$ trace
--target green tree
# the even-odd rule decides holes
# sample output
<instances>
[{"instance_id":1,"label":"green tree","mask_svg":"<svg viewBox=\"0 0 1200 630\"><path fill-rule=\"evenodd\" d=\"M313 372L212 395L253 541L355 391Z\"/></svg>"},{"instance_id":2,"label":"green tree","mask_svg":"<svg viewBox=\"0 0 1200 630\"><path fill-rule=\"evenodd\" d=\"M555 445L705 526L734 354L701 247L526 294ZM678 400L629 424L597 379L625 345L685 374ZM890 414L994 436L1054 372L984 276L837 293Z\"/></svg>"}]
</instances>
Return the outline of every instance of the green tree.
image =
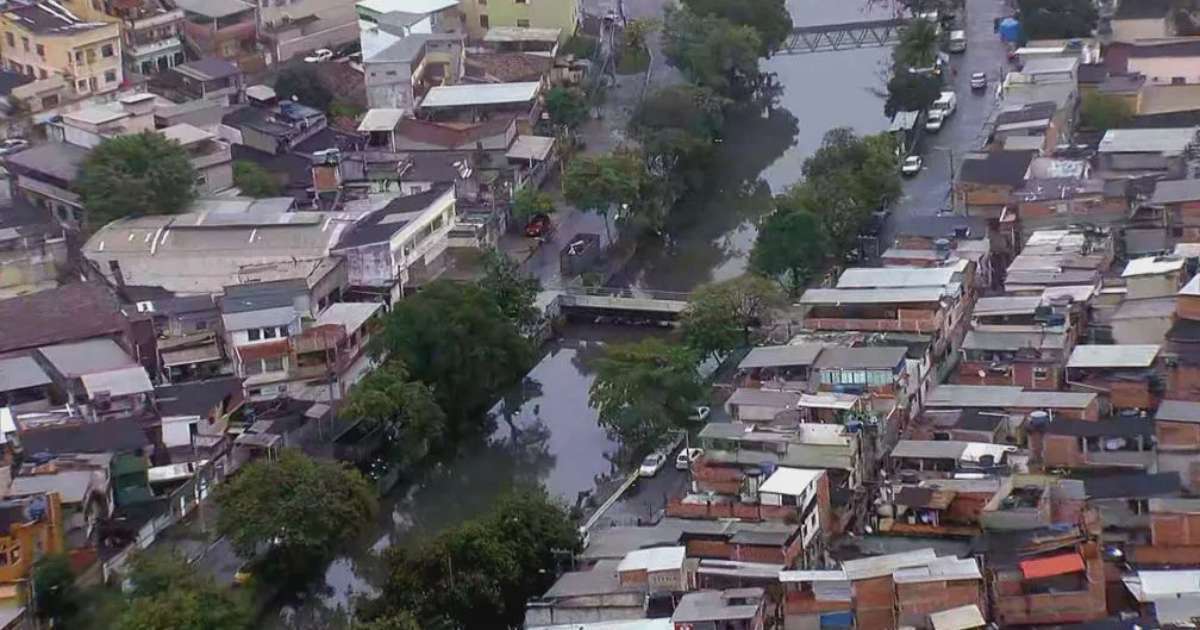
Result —
<instances>
[{"instance_id":1,"label":"green tree","mask_svg":"<svg viewBox=\"0 0 1200 630\"><path fill-rule=\"evenodd\" d=\"M156 132L146 131L139 134L124 135L105 139L87 155L75 184L88 215L88 224L96 228L119 218L161 214L171 214L183 211L195 197L196 174L184 149L177 143Z\"/></svg>"},{"instance_id":2,"label":"green tree","mask_svg":"<svg viewBox=\"0 0 1200 630\"><path fill-rule=\"evenodd\" d=\"M1091 37L1096 27L1098 18L1097 5L1091 0L1017 0L1017 15L1022 27L1022 36L1026 39L1067 39Z\"/></svg>"},{"instance_id":3,"label":"green tree","mask_svg":"<svg viewBox=\"0 0 1200 630\"><path fill-rule=\"evenodd\" d=\"M548 91L545 98L546 109L553 124L568 127L576 127L588 119L588 106L585 92L577 88L557 86Z\"/></svg>"},{"instance_id":4,"label":"green tree","mask_svg":"<svg viewBox=\"0 0 1200 630\"><path fill-rule=\"evenodd\" d=\"M623 31L623 44L625 49L630 50L644 50L647 46L647 39L649 34L659 29L662 25L658 20L650 18L644 18L629 20L625 25Z\"/></svg>"},{"instance_id":5,"label":"green tree","mask_svg":"<svg viewBox=\"0 0 1200 630\"><path fill-rule=\"evenodd\" d=\"M252 612L244 601L195 571L180 557L164 552L152 552L135 555L130 576L132 588L128 595L128 601L116 624L117 630L248 630L252 625Z\"/></svg>"},{"instance_id":6,"label":"green tree","mask_svg":"<svg viewBox=\"0 0 1200 630\"><path fill-rule=\"evenodd\" d=\"M868 213L887 205L899 197L902 192L901 178L895 166L896 150L895 140L888 134L875 134L863 137L857 136L850 128L835 128L826 132L821 145L813 155L806 159L802 167L802 173L806 182L821 180L834 180L842 191L841 195L858 208L860 213Z\"/></svg>"},{"instance_id":7,"label":"green tree","mask_svg":"<svg viewBox=\"0 0 1200 630\"><path fill-rule=\"evenodd\" d=\"M741 346L751 346L753 331L770 324L775 312L785 304L784 296L775 283L757 276L749 275L702 286L693 293L682 318L682 330L686 343L700 354L718 358Z\"/></svg>"},{"instance_id":8,"label":"green tree","mask_svg":"<svg viewBox=\"0 0 1200 630\"><path fill-rule=\"evenodd\" d=\"M294 65L286 68L280 72L273 87L279 100L293 100L324 112L329 109L334 100L334 94L326 87L319 74L312 65Z\"/></svg>"},{"instance_id":9,"label":"green tree","mask_svg":"<svg viewBox=\"0 0 1200 630\"><path fill-rule=\"evenodd\" d=\"M244 160L234 161L233 168L234 185L246 196L257 198L275 197L280 195L282 188L278 179L271 173L264 169L256 163Z\"/></svg>"},{"instance_id":10,"label":"green tree","mask_svg":"<svg viewBox=\"0 0 1200 630\"><path fill-rule=\"evenodd\" d=\"M556 211L552 196L532 186L526 185L514 195L512 205L512 213L515 218L521 221L525 221L537 214L550 214Z\"/></svg>"},{"instance_id":11,"label":"green tree","mask_svg":"<svg viewBox=\"0 0 1200 630\"><path fill-rule=\"evenodd\" d=\"M891 117L901 111L924 111L939 97L942 86L940 77L929 73L917 73L906 70L896 69L887 84L887 96L884 109L886 116Z\"/></svg>"},{"instance_id":12,"label":"green tree","mask_svg":"<svg viewBox=\"0 0 1200 630\"><path fill-rule=\"evenodd\" d=\"M566 199L580 209L596 213L603 217L609 242L613 241L609 229L609 214L614 207L631 206L637 203L644 176L644 167L640 156L631 152L620 151L609 154L594 157L583 156L573 160L567 167L562 180L563 192Z\"/></svg>"},{"instance_id":13,"label":"green tree","mask_svg":"<svg viewBox=\"0 0 1200 630\"><path fill-rule=\"evenodd\" d=\"M533 364L533 349L514 322L509 319L492 293L478 285L437 281L430 284L417 294L399 302L385 320L383 328L372 341L372 351L376 357L386 356L400 360L410 371L412 377L430 387L449 421L449 435L453 439L482 430L486 412L506 389L517 383Z\"/></svg>"},{"instance_id":14,"label":"green tree","mask_svg":"<svg viewBox=\"0 0 1200 630\"><path fill-rule=\"evenodd\" d=\"M1119 97L1091 92L1084 97L1081 107L1080 117L1081 127L1099 131L1105 131L1124 126L1135 114L1127 102Z\"/></svg>"},{"instance_id":15,"label":"green tree","mask_svg":"<svg viewBox=\"0 0 1200 630\"><path fill-rule=\"evenodd\" d=\"M541 321L542 315L534 305L541 290L541 283L536 277L521 271L518 265L500 250L493 249L485 253L483 260L484 274L479 281L479 286L489 293L506 317L524 333L531 334Z\"/></svg>"},{"instance_id":16,"label":"green tree","mask_svg":"<svg viewBox=\"0 0 1200 630\"><path fill-rule=\"evenodd\" d=\"M753 27L736 25L723 18L698 15L686 7L671 7L666 10L664 31L664 51L669 61L683 72L688 79L721 95L740 101L748 100L756 94L764 79L759 68L759 53L763 48L763 42L758 32Z\"/></svg>"},{"instance_id":17,"label":"green tree","mask_svg":"<svg viewBox=\"0 0 1200 630\"><path fill-rule=\"evenodd\" d=\"M596 377L589 391L589 405L599 411L599 423L622 441L627 456L635 457L658 446L667 432L680 427L704 392L696 368L699 358L696 352L685 346L672 344L657 338L648 338L638 343L610 345L606 348L603 356L595 361Z\"/></svg>"},{"instance_id":18,"label":"green tree","mask_svg":"<svg viewBox=\"0 0 1200 630\"><path fill-rule=\"evenodd\" d=\"M714 141L720 136L724 123L724 108L730 102L705 87L682 85L655 90L645 97L630 121L631 133L639 139L651 177L668 181L671 203L688 191L701 188L707 179L716 151Z\"/></svg>"},{"instance_id":19,"label":"green tree","mask_svg":"<svg viewBox=\"0 0 1200 630\"><path fill-rule=\"evenodd\" d=\"M399 611L388 616L375 619L368 621L356 621L351 625L351 630L425 630L430 626L422 626L415 615L408 611Z\"/></svg>"},{"instance_id":20,"label":"green tree","mask_svg":"<svg viewBox=\"0 0 1200 630\"><path fill-rule=\"evenodd\" d=\"M360 418L384 428L388 437L390 458L405 468L409 468L421 461L443 442L447 429L446 416L429 387L424 383L411 380L408 370L398 360L386 360L383 365L372 371L352 388L340 412L342 418Z\"/></svg>"},{"instance_id":21,"label":"green tree","mask_svg":"<svg viewBox=\"0 0 1200 630\"><path fill-rule=\"evenodd\" d=\"M79 609L81 595L75 583L75 576L68 557L64 553L45 556L33 566L32 581L34 608L39 619L52 620L56 623L60 623L74 615Z\"/></svg>"},{"instance_id":22,"label":"green tree","mask_svg":"<svg viewBox=\"0 0 1200 630\"><path fill-rule=\"evenodd\" d=\"M380 596L361 608L364 621L386 620L405 615L421 619L425 628L461 628L467 630L521 627L527 600L545 592L557 577L560 558L567 557L579 547L576 529L566 510L540 490L517 490L501 498L489 514L443 531L431 540L417 546L389 548L384 554L387 574Z\"/></svg>"},{"instance_id":23,"label":"green tree","mask_svg":"<svg viewBox=\"0 0 1200 630\"><path fill-rule=\"evenodd\" d=\"M894 66L897 72L911 68L915 69L930 68L934 66L939 51L941 38L938 25L931 21L923 19L917 19L909 22L900 35L900 40L892 52Z\"/></svg>"},{"instance_id":24,"label":"green tree","mask_svg":"<svg viewBox=\"0 0 1200 630\"><path fill-rule=\"evenodd\" d=\"M217 487L216 499L219 510L217 530L229 540L236 552L244 558L253 558L265 550L269 560L259 563L270 576L285 579L304 578L341 545L361 532L377 509L375 492L368 482L356 471L334 462L315 460L294 449L286 449L275 459L259 459L245 466L232 479Z\"/></svg>"},{"instance_id":25,"label":"green tree","mask_svg":"<svg viewBox=\"0 0 1200 630\"><path fill-rule=\"evenodd\" d=\"M812 275L820 269L827 255L827 240L820 221L815 215L806 210L777 211L766 218L760 227L750 258L751 267L760 274L777 280L794 297L801 293Z\"/></svg>"},{"instance_id":26,"label":"green tree","mask_svg":"<svg viewBox=\"0 0 1200 630\"><path fill-rule=\"evenodd\" d=\"M784 0L684 0L683 4L698 15L710 15L725 19L734 24L753 28L759 35L761 44L758 52L760 56L767 57L781 46L790 35L793 28L792 19Z\"/></svg>"}]
</instances>

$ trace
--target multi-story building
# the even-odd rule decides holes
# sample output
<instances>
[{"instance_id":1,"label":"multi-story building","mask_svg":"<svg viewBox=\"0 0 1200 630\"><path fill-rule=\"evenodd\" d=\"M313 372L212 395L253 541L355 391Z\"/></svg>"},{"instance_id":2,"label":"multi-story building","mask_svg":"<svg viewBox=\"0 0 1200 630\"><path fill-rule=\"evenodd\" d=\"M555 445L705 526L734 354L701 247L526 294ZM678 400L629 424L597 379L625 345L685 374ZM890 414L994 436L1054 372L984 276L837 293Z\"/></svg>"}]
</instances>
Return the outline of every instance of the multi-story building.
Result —
<instances>
[{"instance_id":1,"label":"multi-story building","mask_svg":"<svg viewBox=\"0 0 1200 630\"><path fill-rule=\"evenodd\" d=\"M60 76L69 83L75 96L82 97L115 91L123 83L121 33L117 23L84 20L56 3L46 2L11 4L0 15L0 30L4 31L0 46L4 66L41 80Z\"/></svg>"},{"instance_id":2,"label":"multi-story building","mask_svg":"<svg viewBox=\"0 0 1200 630\"><path fill-rule=\"evenodd\" d=\"M146 76L183 64L185 57L181 35L184 19L183 9L166 7L161 0L143 0L137 4L111 2L110 13L121 20L124 52L129 70Z\"/></svg>"},{"instance_id":3,"label":"multi-story building","mask_svg":"<svg viewBox=\"0 0 1200 630\"><path fill-rule=\"evenodd\" d=\"M459 8L463 15L470 35L474 39L482 39L488 30L495 27L511 27L549 29L560 29L560 41L564 41L574 34L580 18L579 4L573 0L459 0Z\"/></svg>"}]
</instances>

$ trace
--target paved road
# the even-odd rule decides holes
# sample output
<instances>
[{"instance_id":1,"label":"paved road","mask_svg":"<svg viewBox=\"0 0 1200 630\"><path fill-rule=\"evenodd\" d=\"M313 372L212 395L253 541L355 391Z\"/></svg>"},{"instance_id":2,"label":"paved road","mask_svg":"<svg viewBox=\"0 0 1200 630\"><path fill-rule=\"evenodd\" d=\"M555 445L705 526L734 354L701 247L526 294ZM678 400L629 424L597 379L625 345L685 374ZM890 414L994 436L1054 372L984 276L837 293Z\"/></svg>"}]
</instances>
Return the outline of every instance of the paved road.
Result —
<instances>
[{"instance_id":1,"label":"paved road","mask_svg":"<svg viewBox=\"0 0 1200 630\"><path fill-rule=\"evenodd\" d=\"M952 161L956 170L963 154L983 146L982 126L996 106L995 89L1006 72L1006 49L993 30L994 19L1010 13L1005 3L998 0L967 0L966 28L969 45L965 53L952 55L952 77L947 88L952 85L958 96L957 110L938 134L926 134L920 151L926 165L920 174L905 184L905 195L894 208L895 217L901 221L906 217L932 215L949 206L949 196L952 177ZM986 72L989 81L987 90L972 92L969 85L970 75L975 72Z\"/></svg>"}]
</instances>

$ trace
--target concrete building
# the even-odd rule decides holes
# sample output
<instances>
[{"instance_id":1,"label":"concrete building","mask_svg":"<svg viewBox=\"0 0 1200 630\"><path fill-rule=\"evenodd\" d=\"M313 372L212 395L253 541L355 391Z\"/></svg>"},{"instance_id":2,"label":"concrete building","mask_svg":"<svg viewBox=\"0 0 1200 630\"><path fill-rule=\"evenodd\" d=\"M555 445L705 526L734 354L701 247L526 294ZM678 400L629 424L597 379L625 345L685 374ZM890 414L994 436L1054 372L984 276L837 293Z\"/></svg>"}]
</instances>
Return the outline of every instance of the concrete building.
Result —
<instances>
[{"instance_id":1,"label":"concrete building","mask_svg":"<svg viewBox=\"0 0 1200 630\"><path fill-rule=\"evenodd\" d=\"M123 82L121 27L115 22L89 22L49 1L24 4L11 4L0 13L0 29L4 30L3 40L0 44L0 54L8 68L40 80L59 79L71 87L71 95L77 98L108 93L117 90Z\"/></svg>"},{"instance_id":2,"label":"concrete building","mask_svg":"<svg viewBox=\"0 0 1200 630\"><path fill-rule=\"evenodd\" d=\"M459 0L458 5L472 39L483 39L489 30L496 27L512 27L542 29L559 29L559 41L565 41L574 34L580 19L580 4L574 0Z\"/></svg>"},{"instance_id":3,"label":"concrete building","mask_svg":"<svg viewBox=\"0 0 1200 630\"><path fill-rule=\"evenodd\" d=\"M209 195L233 188L232 152L228 143L209 132L186 123L181 123L161 129L160 133L168 139L178 143L184 148L197 175L196 190L198 195Z\"/></svg>"},{"instance_id":4,"label":"concrete building","mask_svg":"<svg viewBox=\"0 0 1200 630\"><path fill-rule=\"evenodd\" d=\"M1119 3L1111 19L1112 37L1113 42L1134 43L1144 40L1162 39L1173 36L1175 32L1171 19L1171 3L1159 0L1140 2L1126 0Z\"/></svg>"},{"instance_id":5,"label":"concrete building","mask_svg":"<svg viewBox=\"0 0 1200 630\"><path fill-rule=\"evenodd\" d=\"M143 75L153 75L184 63L185 57L181 33L185 19L184 11L167 4L162 0L142 0L136 3L112 3L110 12L121 20L124 52L127 66L131 71Z\"/></svg>"},{"instance_id":6,"label":"concrete building","mask_svg":"<svg viewBox=\"0 0 1200 630\"><path fill-rule=\"evenodd\" d=\"M256 54L258 24L257 7L241 0L174 0L176 7L184 11L183 35L186 42L202 56L214 56L226 59L235 60Z\"/></svg>"}]
</instances>

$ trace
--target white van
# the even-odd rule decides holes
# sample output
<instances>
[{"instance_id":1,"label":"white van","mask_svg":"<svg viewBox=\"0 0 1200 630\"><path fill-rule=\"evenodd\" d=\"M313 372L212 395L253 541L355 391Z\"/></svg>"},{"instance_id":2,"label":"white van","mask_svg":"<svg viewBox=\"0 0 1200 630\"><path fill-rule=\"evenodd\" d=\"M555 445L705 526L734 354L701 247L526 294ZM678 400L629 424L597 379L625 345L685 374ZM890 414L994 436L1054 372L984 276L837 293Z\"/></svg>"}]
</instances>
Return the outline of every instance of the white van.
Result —
<instances>
[{"instance_id":1,"label":"white van","mask_svg":"<svg viewBox=\"0 0 1200 630\"><path fill-rule=\"evenodd\" d=\"M930 110L934 110L941 111L944 116L948 117L956 111L957 100L955 92L951 91L943 91L937 100L931 105Z\"/></svg>"},{"instance_id":2,"label":"white van","mask_svg":"<svg viewBox=\"0 0 1200 630\"><path fill-rule=\"evenodd\" d=\"M955 53L960 53L965 52L967 45L966 31L962 30L955 30L950 32L947 47L948 52Z\"/></svg>"}]
</instances>

